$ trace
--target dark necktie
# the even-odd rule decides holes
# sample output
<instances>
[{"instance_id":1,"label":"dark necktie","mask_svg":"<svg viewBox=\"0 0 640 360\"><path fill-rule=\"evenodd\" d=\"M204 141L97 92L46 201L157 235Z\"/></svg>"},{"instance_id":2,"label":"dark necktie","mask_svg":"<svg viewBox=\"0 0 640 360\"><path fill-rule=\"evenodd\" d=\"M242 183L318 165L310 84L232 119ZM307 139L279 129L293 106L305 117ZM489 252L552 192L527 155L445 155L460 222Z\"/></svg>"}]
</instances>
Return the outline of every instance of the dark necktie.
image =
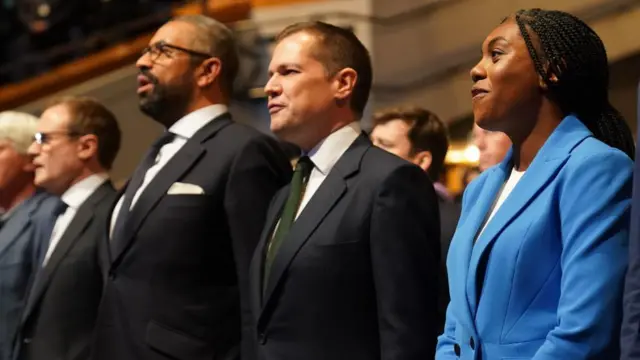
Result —
<instances>
[{"instance_id":1,"label":"dark necktie","mask_svg":"<svg viewBox=\"0 0 640 360\"><path fill-rule=\"evenodd\" d=\"M147 171L156 163L156 159L161 148L165 145L169 143L175 138L175 134L170 132L166 132L154 142L140 164L136 169L128 184L124 194L122 204L119 210L115 225L113 231L112 239L116 239L123 234L130 210L133 199L137 191L143 183Z\"/></svg>"},{"instance_id":2,"label":"dark necktie","mask_svg":"<svg viewBox=\"0 0 640 360\"><path fill-rule=\"evenodd\" d=\"M292 179L290 187L290 191L281 216L280 221L274 234L268 246L265 262L263 285L265 289L267 284L272 264L283 241L294 222L302 199L305 191L309 176L313 168L313 163L307 156L303 156L299 160L296 166Z\"/></svg>"},{"instance_id":3,"label":"dark necktie","mask_svg":"<svg viewBox=\"0 0 640 360\"><path fill-rule=\"evenodd\" d=\"M68 206L63 200L57 197L56 196L54 205L51 213L44 216L35 223L39 228L38 234L39 234L38 245L37 266L39 267L43 262L49 247L55 224L59 216L65 212Z\"/></svg>"}]
</instances>

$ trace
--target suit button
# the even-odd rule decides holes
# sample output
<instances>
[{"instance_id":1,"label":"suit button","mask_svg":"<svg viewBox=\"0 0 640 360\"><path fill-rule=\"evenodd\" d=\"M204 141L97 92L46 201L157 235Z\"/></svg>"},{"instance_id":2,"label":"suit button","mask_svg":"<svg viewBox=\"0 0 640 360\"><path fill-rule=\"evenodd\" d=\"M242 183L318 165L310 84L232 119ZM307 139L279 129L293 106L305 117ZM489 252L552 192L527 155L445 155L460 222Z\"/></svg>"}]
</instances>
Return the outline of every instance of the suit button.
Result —
<instances>
[{"instance_id":1,"label":"suit button","mask_svg":"<svg viewBox=\"0 0 640 360\"><path fill-rule=\"evenodd\" d=\"M116 274L113 272L109 272L109 275L108 276L111 281L114 281L116 278Z\"/></svg>"},{"instance_id":2,"label":"suit button","mask_svg":"<svg viewBox=\"0 0 640 360\"><path fill-rule=\"evenodd\" d=\"M458 344L454 344L453 346L454 348L454 352L457 357L459 357L461 354L461 350L459 345Z\"/></svg>"},{"instance_id":3,"label":"suit button","mask_svg":"<svg viewBox=\"0 0 640 360\"><path fill-rule=\"evenodd\" d=\"M471 337L469 343L470 346L472 350L475 350L475 342L473 338L474 337Z\"/></svg>"},{"instance_id":4,"label":"suit button","mask_svg":"<svg viewBox=\"0 0 640 360\"><path fill-rule=\"evenodd\" d=\"M23 338L23 344L26 344L27 345L31 343L32 341L32 339L30 338L25 338L27 337Z\"/></svg>"},{"instance_id":5,"label":"suit button","mask_svg":"<svg viewBox=\"0 0 640 360\"><path fill-rule=\"evenodd\" d=\"M262 345L264 345L266 343L267 339L266 335L262 332L260 332L258 336L259 343Z\"/></svg>"}]
</instances>

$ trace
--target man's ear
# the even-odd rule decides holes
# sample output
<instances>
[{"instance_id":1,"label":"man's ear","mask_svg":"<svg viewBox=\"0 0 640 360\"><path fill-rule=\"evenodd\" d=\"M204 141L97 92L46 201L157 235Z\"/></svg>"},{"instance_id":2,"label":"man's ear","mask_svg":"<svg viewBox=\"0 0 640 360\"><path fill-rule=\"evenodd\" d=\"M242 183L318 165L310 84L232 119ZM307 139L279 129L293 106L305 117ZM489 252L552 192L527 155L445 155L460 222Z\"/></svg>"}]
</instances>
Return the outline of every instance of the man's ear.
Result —
<instances>
[{"instance_id":1,"label":"man's ear","mask_svg":"<svg viewBox=\"0 0 640 360\"><path fill-rule=\"evenodd\" d=\"M86 161L97 155L98 151L98 145L99 145L97 136L93 134L87 134L89 135L84 135L78 139L78 156L81 160Z\"/></svg>"},{"instance_id":2,"label":"man's ear","mask_svg":"<svg viewBox=\"0 0 640 360\"><path fill-rule=\"evenodd\" d=\"M197 82L198 86L202 87L206 87L210 85L216 81L220 74L222 65L220 60L217 58L210 58L203 61L199 68L197 75Z\"/></svg>"},{"instance_id":3,"label":"man's ear","mask_svg":"<svg viewBox=\"0 0 640 360\"><path fill-rule=\"evenodd\" d=\"M432 162L432 153L429 151L421 151L417 153L416 153L413 158L413 162L421 168L426 172L430 167Z\"/></svg>"},{"instance_id":4,"label":"man's ear","mask_svg":"<svg viewBox=\"0 0 640 360\"><path fill-rule=\"evenodd\" d=\"M357 73L354 69L350 68L344 68L337 73L334 77L335 81L334 85L335 87L335 97L338 102L343 103L351 96L354 90L357 80Z\"/></svg>"}]
</instances>

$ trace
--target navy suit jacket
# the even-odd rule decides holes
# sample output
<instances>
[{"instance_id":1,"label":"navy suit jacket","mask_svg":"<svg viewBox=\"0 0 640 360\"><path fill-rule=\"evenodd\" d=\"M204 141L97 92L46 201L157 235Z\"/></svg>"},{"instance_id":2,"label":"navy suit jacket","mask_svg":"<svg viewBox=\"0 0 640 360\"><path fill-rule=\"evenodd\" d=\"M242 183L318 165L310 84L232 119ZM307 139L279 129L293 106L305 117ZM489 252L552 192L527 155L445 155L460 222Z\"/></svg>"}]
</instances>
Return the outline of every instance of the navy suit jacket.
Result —
<instances>
[{"instance_id":1,"label":"navy suit jacket","mask_svg":"<svg viewBox=\"0 0 640 360\"><path fill-rule=\"evenodd\" d=\"M635 169L636 176L634 177L629 248L629 268L627 274L625 283L624 304L624 315L621 333L621 360L633 360L640 359L640 175L640 162L636 160ZM636 159L640 157L640 147L636 147ZM640 89L638 107L640 111Z\"/></svg>"},{"instance_id":2,"label":"navy suit jacket","mask_svg":"<svg viewBox=\"0 0 640 360\"><path fill-rule=\"evenodd\" d=\"M37 194L26 200L15 208L0 231L0 360L7 360L11 359L12 346L25 304L27 294L34 272L38 265L39 254L42 250L42 244L38 244L38 231L34 224L35 220L52 212L56 201L49 195L43 192Z\"/></svg>"},{"instance_id":3,"label":"navy suit jacket","mask_svg":"<svg viewBox=\"0 0 640 360\"><path fill-rule=\"evenodd\" d=\"M627 262L632 176L632 161L627 155L598 141L577 118L568 115L553 132L518 183L480 235L475 238L512 168L512 152L508 154L501 164L486 171L469 185L465 192L460 220L450 248L447 264L451 298L444 333L439 339L436 360L506 359L561 360L616 360L619 356L619 325L622 315L622 291Z\"/></svg>"}]
</instances>

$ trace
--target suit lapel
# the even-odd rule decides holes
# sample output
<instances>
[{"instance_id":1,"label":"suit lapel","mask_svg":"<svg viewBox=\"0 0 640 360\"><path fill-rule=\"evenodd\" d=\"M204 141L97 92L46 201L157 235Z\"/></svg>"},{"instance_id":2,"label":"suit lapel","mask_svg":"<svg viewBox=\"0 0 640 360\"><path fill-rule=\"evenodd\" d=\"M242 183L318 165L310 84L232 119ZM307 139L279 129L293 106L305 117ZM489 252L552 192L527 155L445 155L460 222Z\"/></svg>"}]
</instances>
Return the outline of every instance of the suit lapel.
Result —
<instances>
[{"instance_id":1,"label":"suit lapel","mask_svg":"<svg viewBox=\"0 0 640 360\"><path fill-rule=\"evenodd\" d=\"M481 289L477 289L477 275L485 276L477 273L481 263L490 252L494 243L501 233L537 196L548 183L553 180L566 161L572 149L585 139L592 135L576 117L569 116L563 120L542 147L525 173L478 238L472 250L466 287L467 295L471 310L475 313ZM476 217L474 236L491 210L491 206L498 195L499 191L512 169L512 153L510 152L500 166L503 173L498 172L494 174L495 179L489 180L490 188L486 191L488 199L482 199L484 216Z\"/></svg>"},{"instance_id":2,"label":"suit lapel","mask_svg":"<svg viewBox=\"0 0 640 360\"><path fill-rule=\"evenodd\" d=\"M4 252L8 250L14 242L19 240L21 235L28 227L31 223L31 219L34 212L38 209L40 205L47 197L43 194L36 194L27 199L14 210L15 212L3 227L0 233L0 257L2 257ZM20 214L23 210L26 214Z\"/></svg>"},{"instance_id":3,"label":"suit lapel","mask_svg":"<svg viewBox=\"0 0 640 360\"><path fill-rule=\"evenodd\" d=\"M467 287L471 257L474 247L474 242L475 236L482 225L487 214L490 210L495 198L506 178L505 165L501 164L500 166L487 170L488 174L484 182L476 185L479 189L480 196L475 201L471 206L467 218L456 231L454 238L456 248L456 254L462 254L462 257L456 257L455 270L459 267L463 269L456 277L450 288L451 298L461 300L467 305L466 307L468 318L459 320L465 323L471 328L475 328L474 327L471 293L467 292ZM469 236L462 239L461 234L466 234ZM452 276L456 273L450 270L450 275Z\"/></svg>"},{"instance_id":4,"label":"suit lapel","mask_svg":"<svg viewBox=\"0 0 640 360\"><path fill-rule=\"evenodd\" d=\"M289 186L285 186L275 194L266 217L265 225L258 244L255 252L251 263L250 274L251 283L250 286L255 292L251 299L252 303L253 313L255 314L259 313L262 304L263 288L263 270L265 257L266 245L271 237L282 212L289 192Z\"/></svg>"},{"instance_id":5,"label":"suit lapel","mask_svg":"<svg viewBox=\"0 0 640 360\"><path fill-rule=\"evenodd\" d=\"M111 182L107 181L98 188L79 208L71 222L60 239L47 263L37 276L37 280L34 284L32 289L29 293L27 304L23 313L23 319L26 320L45 291L49 284L53 275L61 262L73 246L82 236L85 230L93 218L95 206L106 196L110 193L114 191Z\"/></svg>"},{"instance_id":6,"label":"suit lapel","mask_svg":"<svg viewBox=\"0 0 640 360\"><path fill-rule=\"evenodd\" d=\"M149 214L165 194L172 184L177 181L194 166L199 158L204 155L206 150L201 144L220 130L233 122L226 114L209 123L195 134L186 143L170 160L158 173L143 191L133 207L125 225L124 238L112 239L114 247L112 255L112 260L115 266L125 251L130 245L135 235Z\"/></svg>"},{"instance_id":7,"label":"suit lapel","mask_svg":"<svg viewBox=\"0 0 640 360\"><path fill-rule=\"evenodd\" d=\"M274 291L291 262L301 248L321 223L326 216L347 191L346 179L350 177L359 170L361 160L365 153L371 146L370 142L363 132L355 141L338 161L293 224L289 233L285 238L273 262L263 302L263 311L273 296Z\"/></svg>"},{"instance_id":8,"label":"suit lapel","mask_svg":"<svg viewBox=\"0 0 640 360\"><path fill-rule=\"evenodd\" d=\"M7 221L7 223L2 229L0 239L0 257L2 257L4 252L8 250L13 243L19 239L22 232L25 231L30 222L30 216L20 216L10 220L12 221Z\"/></svg>"}]
</instances>

